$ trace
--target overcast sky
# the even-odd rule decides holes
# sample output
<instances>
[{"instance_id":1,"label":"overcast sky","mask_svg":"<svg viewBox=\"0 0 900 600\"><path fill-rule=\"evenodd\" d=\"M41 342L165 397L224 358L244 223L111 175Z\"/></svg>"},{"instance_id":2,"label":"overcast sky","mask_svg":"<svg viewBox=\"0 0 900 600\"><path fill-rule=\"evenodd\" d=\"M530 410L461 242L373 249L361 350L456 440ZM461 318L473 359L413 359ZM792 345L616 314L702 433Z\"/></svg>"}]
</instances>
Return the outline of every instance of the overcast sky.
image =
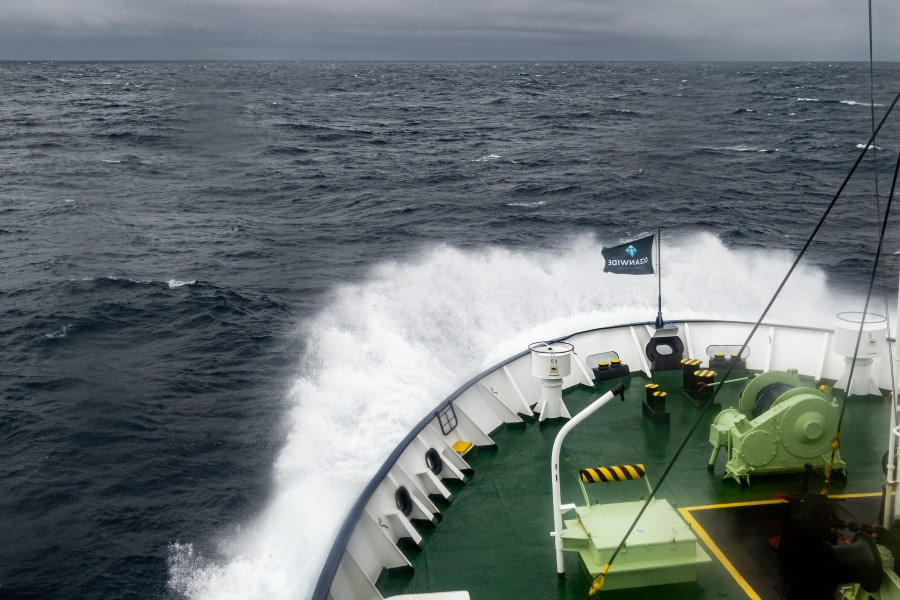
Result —
<instances>
[{"instance_id":1,"label":"overcast sky","mask_svg":"<svg viewBox=\"0 0 900 600\"><path fill-rule=\"evenodd\" d=\"M419 60L822 60L827 61L868 60L867 0L293 0L0 0L0 60L156 59ZM895 0L874 0L876 60L900 61L900 4Z\"/></svg>"}]
</instances>

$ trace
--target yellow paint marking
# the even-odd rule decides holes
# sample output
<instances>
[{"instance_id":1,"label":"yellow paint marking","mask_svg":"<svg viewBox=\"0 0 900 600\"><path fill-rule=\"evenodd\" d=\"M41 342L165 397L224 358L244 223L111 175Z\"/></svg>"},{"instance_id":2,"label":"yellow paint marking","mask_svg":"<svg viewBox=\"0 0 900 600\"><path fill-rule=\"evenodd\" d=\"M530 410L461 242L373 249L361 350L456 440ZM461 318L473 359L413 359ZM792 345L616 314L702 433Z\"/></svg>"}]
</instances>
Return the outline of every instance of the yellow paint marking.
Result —
<instances>
[{"instance_id":1,"label":"yellow paint marking","mask_svg":"<svg viewBox=\"0 0 900 600\"><path fill-rule=\"evenodd\" d=\"M761 600L761 598L726 557L691 513L692 511L776 504L786 503L788 501L781 499L766 500L696 506L678 508L679 512L689 525L723 566L731 575L737 584L741 587L751 600ZM881 496L880 491L870 493L862 493L829 495L829 498L842 499L873 497Z\"/></svg>"},{"instance_id":2,"label":"yellow paint marking","mask_svg":"<svg viewBox=\"0 0 900 600\"><path fill-rule=\"evenodd\" d=\"M464 441L458 441L453 444L453 448L458 454L463 455L465 454L472 448L473 444L472 442Z\"/></svg>"},{"instance_id":3,"label":"yellow paint marking","mask_svg":"<svg viewBox=\"0 0 900 600\"><path fill-rule=\"evenodd\" d=\"M713 509L730 508L783 503L787 501L783 499L769 499L765 500L743 502L720 504L701 505L689 507L685 507L681 510L692 511ZM827 497L837 499L850 498L873 497L880 496L881 492L873 492L869 493L842 494L830 495Z\"/></svg>"},{"instance_id":4,"label":"yellow paint marking","mask_svg":"<svg viewBox=\"0 0 900 600\"><path fill-rule=\"evenodd\" d=\"M855 498L872 497L877 497L883 494L880 492L873 492L871 493L863 493L847 494L829 495L828 498L843 499Z\"/></svg>"},{"instance_id":5,"label":"yellow paint marking","mask_svg":"<svg viewBox=\"0 0 900 600\"><path fill-rule=\"evenodd\" d=\"M708 548L731 575L737 584L741 587L751 600L761 600L761 598L725 556L719 548L691 514L689 508L680 508L679 511L683 517Z\"/></svg>"},{"instance_id":6,"label":"yellow paint marking","mask_svg":"<svg viewBox=\"0 0 900 600\"><path fill-rule=\"evenodd\" d=\"M787 500L777 499L771 499L769 500L753 501L724 504L703 505L690 507L685 507L679 510L692 511L712 509L731 508L747 506L751 506L773 504L783 503Z\"/></svg>"}]
</instances>

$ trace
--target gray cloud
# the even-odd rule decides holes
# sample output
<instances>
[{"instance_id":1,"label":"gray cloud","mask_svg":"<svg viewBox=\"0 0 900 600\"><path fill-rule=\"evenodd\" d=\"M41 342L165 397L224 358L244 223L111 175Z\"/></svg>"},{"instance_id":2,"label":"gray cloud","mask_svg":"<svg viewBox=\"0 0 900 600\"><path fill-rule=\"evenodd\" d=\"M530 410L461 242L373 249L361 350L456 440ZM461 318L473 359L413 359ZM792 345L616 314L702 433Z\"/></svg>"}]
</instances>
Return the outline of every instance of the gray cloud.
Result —
<instances>
[{"instance_id":1,"label":"gray cloud","mask_svg":"<svg viewBox=\"0 0 900 600\"><path fill-rule=\"evenodd\" d=\"M839 0L761 0L754 2L699 0L592 0L380 0L115 0L32 0L0 4L0 59L122 59L483 60L863 60L867 58L867 18L864 3ZM876 60L900 60L900 37L894 34L900 13L896 3L877 3L875 15Z\"/></svg>"}]
</instances>

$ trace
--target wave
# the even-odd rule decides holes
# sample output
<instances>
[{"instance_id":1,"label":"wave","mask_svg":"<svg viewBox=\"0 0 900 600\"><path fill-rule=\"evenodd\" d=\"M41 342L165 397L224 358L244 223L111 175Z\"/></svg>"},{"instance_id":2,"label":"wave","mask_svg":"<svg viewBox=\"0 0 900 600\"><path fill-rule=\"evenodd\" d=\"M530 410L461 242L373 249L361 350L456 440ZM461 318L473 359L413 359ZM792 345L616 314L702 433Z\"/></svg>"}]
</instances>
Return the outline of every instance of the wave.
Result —
<instances>
[{"instance_id":1,"label":"wave","mask_svg":"<svg viewBox=\"0 0 900 600\"><path fill-rule=\"evenodd\" d=\"M763 153L780 152L781 148L776 148L772 149L764 148L742 144L732 146L710 147L700 147L695 149L700 151L713 152L752 152Z\"/></svg>"},{"instance_id":2,"label":"wave","mask_svg":"<svg viewBox=\"0 0 900 600\"><path fill-rule=\"evenodd\" d=\"M167 282L168 288L175 288L182 287L188 285L192 285L196 284L196 280L183 281L181 280L172 279Z\"/></svg>"},{"instance_id":3,"label":"wave","mask_svg":"<svg viewBox=\"0 0 900 600\"><path fill-rule=\"evenodd\" d=\"M271 147L265 151L273 155L302 155L311 154L312 150L298 146L281 146L279 147Z\"/></svg>"},{"instance_id":4,"label":"wave","mask_svg":"<svg viewBox=\"0 0 900 600\"><path fill-rule=\"evenodd\" d=\"M881 107L885 106L884 104L865 102L860 102L852 100L842 100L838 103L853 106L877 107Z\"/></svg>"},{"instance_id":5,"label":"wave","mask_svg":"<svg viewBox=\"0 0 900 600\"><path fill-rule=\"evenodd\" d=\"M866 148L866 144L862 143L858 143L856 146L857 149L862 149ZM876 150L882 150L882 148L877 146L878 145L873 145L869 147L869 150L875 149Z\"/></svg>"},{"instance_id":6,"label":"wave","mask_svg":"<svg viewBox=\"0 0 900 600\"><path fill-rule=\"evenodd\" d=\"M469 162L486 162L496 160L501 158L501 156L493 153L488 155L482 156L476 159L473 159Z\"/></svg>"},{"instance_id":7,"label":"wave","mask_svg":"<svg viewBox=\"0 0 900 600\"><path fill-rule=\"evenodd\" d=\"M153 280L135 279L126 277L112 276L102 276L100 277L85 277L81 278L81 281L111 282L121 283L142 284L151 284L155 282Z\"/></svg>"},{"instance_id":8,"label":"wave","mask_svg":"<svg viewBox=\"0 0 900 600\"><path fill-rule=\"evenodd\" d=\"M69 281L76 282L74 281L105 283L144 285L152 285L165 286L169 288L176 288L188 285L196 285L197 279L189 280L178 280L173 278L166 281L159 281L147 279L137 279L125 277L113 276L102 276L100 277L83 277L79 279L70 279Z\"/></svg>"},{"instance_id":9,"label":"wave","mask_svg":"<svg viewBox=\"0 0 900 600\"><path fill-rule=\"evenodd\" d=\"M288 129L296 131L321 132L317 137L317 139L333 136L352 135L373 135L373 132L367 129L350 127L342 127L323 125L308 123L277 123L273 127Z\"/></svg>"},{"instance_id":10,"label":"wave","mask_svg":"<svg viewBox=\"0 0 900 600\"><path fill-rule=\"evenodd\" d=\"M639 117L643 117L646 115L642 112L635 110L627 109L607 108L603 108L600 114L618 116Z\"/></svg>"},{"instance_id":11,"label":"wave","mask_svg":"<svg viewBox=\"0 0 900 600\"><path fill-rule=\"evenodd\" d=\"M514 207L534 208L535 207L546 205L548 203L545 201L535 201L531 202L513 202L507 203L507 206Z\"/></svg>"},{"instance_id":12,"label":"wave","mask_svg":"<svg viewBox=\"0 0 900 600\"><path fill-rule=\"evenodd\" d=\"M830 104L842 104L852 106L863 106L868 107L873 106L870 102L861 102L853 100L836 100L830 99L822 100L818 98L803 98L797 97L796 102L820 102ZM886 106L883 104L875 103L874 107L881 107Z\"/></svg>"},{"instance_id":13,"label":"wave","mask_svg":"<svg viewBox=\"0 0 900 600\"><path fill-rule=\"evenodd\" d=\"M49 333L46 333L44 337L51 339L61 339L67 337L69 333L73 329L74 325L72 324L67 324Z\"/></svg>"},{"instance_id":14,"label":"wave","mask_svg":"<svg viewBox=\"0 0 900 600\"><path fill-rule=\"evenodd\" d=\"M406 432L437 404L472 375L537 341L580 330L618 323L651 320L656 315L656 280L652 277L625 277L601 273L601 243L591 237L565 239L559 248L541 251L514 251L502 248L461 249L438 246L407 261L384 263L374 268L364 282L336 287L323 311L303 323L299 330L308 348L298 361L299 372L288 394L284 425L290 433L273 467L274 484L267 507L250 523L230 530L216 549L206 549L189 542L171 543L168 558L170 591L197 600L308 598L344 516L365 484ZM672 318L755 319L792 260L787 252L732 250L711 234L698 234L667 242L663 314ZM768 320L827 326L838 311L855 309L856 303L835 300L822 270L800 267L774 307ZM697 256L703 256L707 268L696 271ZM697 289L716 289L716 293L698 294Z\"/></svg>"}]
</instances>

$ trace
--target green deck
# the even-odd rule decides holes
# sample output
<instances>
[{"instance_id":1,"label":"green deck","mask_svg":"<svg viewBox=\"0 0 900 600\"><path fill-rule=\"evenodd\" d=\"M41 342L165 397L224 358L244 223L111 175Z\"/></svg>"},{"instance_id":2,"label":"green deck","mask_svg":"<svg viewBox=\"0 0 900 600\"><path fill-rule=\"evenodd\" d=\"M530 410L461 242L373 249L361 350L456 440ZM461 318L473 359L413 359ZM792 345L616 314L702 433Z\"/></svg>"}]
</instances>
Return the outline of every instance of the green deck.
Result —
<instances>
[{"instance_id":1,"label":"green deck","mask_svg":"<svg viewBox=\"0 0 900 600\"><path fill-rule=\"evenodd\" d=\"M590 583L575 552L565 552L566 579L557 580L553 540L549 533L553 527L550 479L550 451L563 421L505 428L492 434L497 449L479 448L465 457L476 473L465 486L456 488L452 504L443 508L443 520L434 528L419 527L424 538L422 551L406 550L415 571L384 572L377 583L383 596L468 589L473 600L534 599L585 599ZM643 418L641 407L646 379L643 375L632 376L625 403L614 400L572 431L563 446L560 468L562 475L562 503L584 504L577 477L579 468L607 465L644 463L651 484L656 485L665 466L702 409L679 393L681 372L667 372L652 378L668 395L666 410L672 415L670 425L653 425ZM750 486L742 488L733 480L723 480L726 451L722 452L712 474L706 468L712 448L708 442L709 424L722 407L737 406L737 395L744 383L724 387L716 401L722 406L709 409L658 494L677 508L773 499L773 495L797 492L802 474L752 477ZM843 487L832 484L830 494L856 494L878 492L882 484L881 459L887 445L888 399L852 398L843 422L841 454L848 466L848 477ZM603 591L597 596L617 599L654 597L684 599L749 597L718 558L704 545L713 560L697 567L697 583L684 583L646 588ZM622 502L646 496L646 486L639 482L622 482L589 489L593 501ZM601 390L579 387L566 392L564 399L573 416L610 386ZM821 489L822 478L815 476L811 487Z\"/></svg>"}]
</instances>

